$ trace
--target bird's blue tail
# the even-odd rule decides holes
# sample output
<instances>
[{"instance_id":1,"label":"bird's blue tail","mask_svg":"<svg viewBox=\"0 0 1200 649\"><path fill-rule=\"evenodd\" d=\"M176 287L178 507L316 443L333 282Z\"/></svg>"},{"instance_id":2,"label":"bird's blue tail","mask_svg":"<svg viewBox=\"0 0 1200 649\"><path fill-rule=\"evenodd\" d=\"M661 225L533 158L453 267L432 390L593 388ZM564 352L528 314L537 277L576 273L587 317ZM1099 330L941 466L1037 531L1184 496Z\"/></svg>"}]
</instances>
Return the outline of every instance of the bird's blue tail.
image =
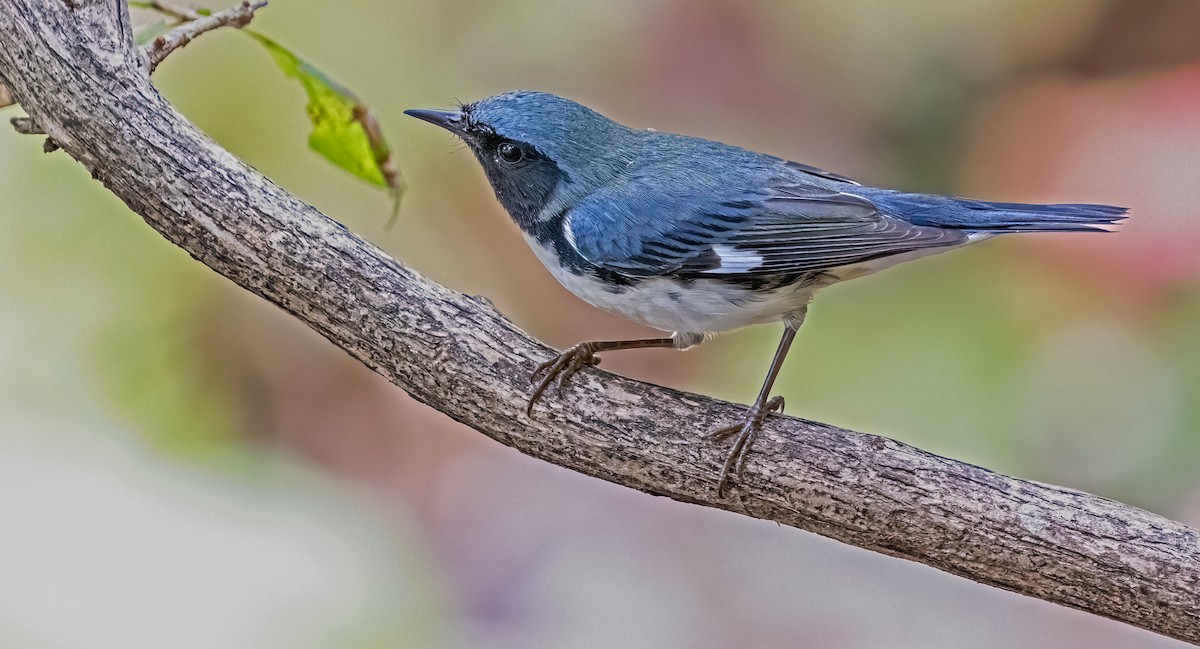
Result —
<instances>
[{"instance_id":1,"label":"bird's blue tail","mask_svg":"<svg viewBox=\"0 0 1200 649\"><path fill-rule=\"evenodd\" d=\"M1127 216L1128 208L1095 204L1034 204L994 202L920 194L889 192L883 196L870 196L872 201L889 213L916 224L958 229L1001 232L1036 231L1109 231Z\"/></svg>"},{"instance_id":2,"label":"bird's blue tail","mask_svg":"<svg viewBox=\"0 0 1200 649\"><path fill-rule=\"evenodd\" d=\"M1083 231L1108 230L1127 217L1128 208L1095 204L1030 204L999 202L992 202L958 199L958 203L970 214L974 216L972 225L965 226L975 229L1009 231Z\"/></svg>"}]
</instances>

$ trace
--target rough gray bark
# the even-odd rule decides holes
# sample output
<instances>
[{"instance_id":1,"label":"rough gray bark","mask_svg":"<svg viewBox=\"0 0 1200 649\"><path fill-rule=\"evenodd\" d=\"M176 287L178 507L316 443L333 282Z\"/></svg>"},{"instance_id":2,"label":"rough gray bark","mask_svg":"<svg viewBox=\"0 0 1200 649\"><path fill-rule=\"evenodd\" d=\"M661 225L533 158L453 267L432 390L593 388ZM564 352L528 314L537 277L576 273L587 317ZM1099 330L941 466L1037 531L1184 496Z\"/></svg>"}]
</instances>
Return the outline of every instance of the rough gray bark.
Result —
<instances>
[{"instance_id":1,"label":"rough gray bark","mask_svg":"<svg viewBox=\"0 0 1200 649\"><path fill-rule=\"evenodd\" d=\"M0 76L36 125L162 235L238 285L273 302L418 399L506 445L555 464L653 494L775 521L871 550L916 561L977 581L1104 616L1183 640L1200 644L1200 534L1188 527L1132 507L1084 493L1004 476L882 438L792 418L771 417L742 478L720 499L713 490L725 449L699 441L700 433L737 418L744 408L595 371L581 371L563 399L546 399L534 421L523 414L531 367L553 352L528 337L486 303L448 290L422 277L278 187L209 140L160 97L150 84L142 55L133 47L127 13L122 0L0 0Z\"/></svg>"}]
</instances>

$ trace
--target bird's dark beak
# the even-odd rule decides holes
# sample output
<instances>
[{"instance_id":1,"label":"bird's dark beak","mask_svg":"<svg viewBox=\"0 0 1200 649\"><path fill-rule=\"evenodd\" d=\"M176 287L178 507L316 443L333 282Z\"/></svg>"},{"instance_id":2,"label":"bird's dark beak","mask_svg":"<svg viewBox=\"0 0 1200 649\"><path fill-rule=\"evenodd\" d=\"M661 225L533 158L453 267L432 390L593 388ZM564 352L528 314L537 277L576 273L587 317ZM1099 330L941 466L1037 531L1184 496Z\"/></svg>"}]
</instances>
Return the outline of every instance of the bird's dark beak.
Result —
<instances>
[{"instance_id":1,"label":"bird's dark beak","mask_svg":"<svg viewBox=\"0 0 1200 649\"><path fill-rule=\"evenodd\" d=\"M463 112L454 110L411 109L403 112L407 115L436 125L446 129L457 135L464 135L463 126L465 122Z\"/></svg>"}]
</instances>

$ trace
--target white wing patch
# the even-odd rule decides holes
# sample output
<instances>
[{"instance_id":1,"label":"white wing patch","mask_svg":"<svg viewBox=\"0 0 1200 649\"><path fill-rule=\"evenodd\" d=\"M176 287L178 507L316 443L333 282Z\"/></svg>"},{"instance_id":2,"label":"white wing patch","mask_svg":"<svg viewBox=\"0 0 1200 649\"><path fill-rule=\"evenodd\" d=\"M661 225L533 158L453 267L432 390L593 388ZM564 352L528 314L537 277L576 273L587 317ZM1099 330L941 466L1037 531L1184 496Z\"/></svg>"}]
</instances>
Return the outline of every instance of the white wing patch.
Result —
<instances>
[{"instance_id":1,"label":"white wing patch","mask_svg":"<svg viewBox=\"0 0 1200 649\"><path fill-rule=\"evenodd\" d=\"M763 264L763 257L749 250L737 249L731 246L718 244L712 247L713 252L717 255L720 261L720 267L704 271L710 273L736 273L747 272L759 267Z\"/></svg>"},{"instance_id":2,"label":"white wing patch","mask_svg":"<svg viewBox=\"0 0 1200 649\"><path fill-rule=\"evenodd\" d=\"M579 252L578 247L576 244L575 237L571 227L571 222L569 214L563 221L562 227L563 229L564 235L570 246L573 249L578 253Z\"/></svg>"}]
</instances>

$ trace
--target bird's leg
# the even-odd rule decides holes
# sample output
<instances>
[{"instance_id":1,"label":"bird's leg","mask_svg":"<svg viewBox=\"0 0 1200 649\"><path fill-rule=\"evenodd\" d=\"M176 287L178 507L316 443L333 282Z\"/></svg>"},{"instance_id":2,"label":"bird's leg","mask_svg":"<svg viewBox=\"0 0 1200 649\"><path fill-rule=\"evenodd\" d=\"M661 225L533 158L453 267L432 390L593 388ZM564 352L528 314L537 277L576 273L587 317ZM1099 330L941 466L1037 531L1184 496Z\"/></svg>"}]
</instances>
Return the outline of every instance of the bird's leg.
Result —
<instances>
[{"instance_id":1,"label":"bird's leg","mask_svg":"<svg viewBox=\"0 0 1200 649\"><path fill-rule=\"evenodd\" d=\"M532 409L548 387L557 380L560 393L563 387L573 374L583 367L598 365L601 359L595 355L601 352L632 349L672 347L680 347L680 338L674 337L611 341L586 341L578 343L560 353L555 357L539 365L531 376L531 381L541 379L527 405L527 415L532 417Z\"/></svg>"},{"instance_id":2,"label":"bird's leg","mask_svg":"<svg viewBox=\"0 0 1200 649\"><path fill-rule=\"evenodd\" d=\"M717 487L718 496L722 495L725 487L734 473L740 474L747 456L762 424L768 414L777 410L782 412L785 400L781 397L770 398L770 393L799 327L799 322L787 321L785 325L785 330L776 352L765 381L755 402L747 412L742 422L716 430L705 437L710 440L721 441L735 434L737 436L722 468ZM798 320L802 321L802 313Z\"/></svg>"}]
</instances>

